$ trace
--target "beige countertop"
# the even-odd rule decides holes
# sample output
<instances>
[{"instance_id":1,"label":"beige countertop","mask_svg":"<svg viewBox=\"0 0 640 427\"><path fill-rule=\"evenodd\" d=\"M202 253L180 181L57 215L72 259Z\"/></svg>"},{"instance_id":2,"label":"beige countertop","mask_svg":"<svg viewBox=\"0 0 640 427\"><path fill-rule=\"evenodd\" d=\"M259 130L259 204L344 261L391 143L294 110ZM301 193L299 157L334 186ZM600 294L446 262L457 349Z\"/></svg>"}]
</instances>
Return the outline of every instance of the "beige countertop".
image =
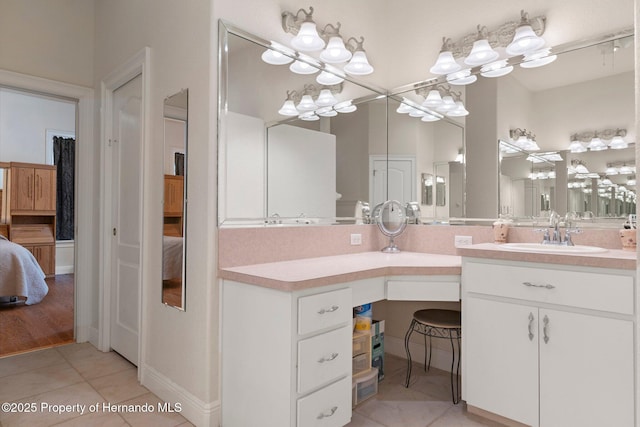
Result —
<instances>
[{"instance_id":1,"label":"beige countertop","mask_svg":"<svg viewBox=\"0 0 640 427\"><path fill-rule=\"evenodd\" d=\"M588 254L569 254L547 253L524 252L514 251L493 243L484 243L457 248L457 253L464 257L486 258L515 261L571 265L577 266L606 268L636 270L636 252L616 249L610 249L605 252Z\"/></svg>"},{"instance_id":2,"label":"beige countertop","mask_svg":"<svg viewBox=\"0 0 640 427\"><path fill-rule=\"evenodd\" d=\"M224 279L286 291L292 291L376 277L399 275L461 275L461 256L408 252L402 252L394 254L387 254L380 252L365 252L354 254L320 257L225 268L219 270L219 276Z\"/></svg>"}]
</instances>

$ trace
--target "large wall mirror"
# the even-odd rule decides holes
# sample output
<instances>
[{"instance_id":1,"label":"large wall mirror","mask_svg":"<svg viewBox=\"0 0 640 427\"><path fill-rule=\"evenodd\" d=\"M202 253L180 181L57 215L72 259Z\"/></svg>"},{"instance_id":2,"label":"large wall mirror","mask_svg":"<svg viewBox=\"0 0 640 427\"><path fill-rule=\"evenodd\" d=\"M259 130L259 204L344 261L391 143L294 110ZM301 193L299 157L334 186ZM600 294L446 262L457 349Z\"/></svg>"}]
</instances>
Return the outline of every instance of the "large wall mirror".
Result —
<instances>
[{"instance_id":1,"label":"large wall mirror","mask_svg":"<svg viewBox=\"0 0 640 427\"><path fill-rule=\"evenodd\" d=\"M187 163L188 127L188 89L183 90L166 98L164 102L164 175L163 179L164 191L163 216L162 302L169 306L184 310L185 306L186 276L186 224L187 202L186 191Z\"/></svg>"},{"instance_id":2,"label":"large wall mirror","mask_svg":"<svg viewBox=\"0 0 640 427\"><path fill-rule=\"evenodd\" d=\"M580 45L562 47L556 61L541 68L525 69L518 67L508 76L502 77L498 83L498 96L499 150L499 213L511 215L518 218L546 217L551 209L560 213L576 212L601 225L620 225L620 219L636 212L635 153L634 43L632 31L623 31L619 35ZM540 149L535 151L513 149L517 141L508 134L513 128L525 128L532 132ZM605 145L599 148L590 142L596 131ZM624 143L610 144L618 129L623 136Z\"/></svg>"},{"instance_id":3,"label":"large wall mirror","mask_svg":"<svg viewBox=\"0 0 640 427\"><path fill-rule=\"evenodd\" d=\"M381 90L364 85L348 78L337 84L318 84L319 69L310 64L313 73L304 75L291 72L288 65L275 65L264 62L261 55L270 49L267 41L220 21L220 51L222 55L219 88L220 92L219 189L219 225L226 226L261 225L265 226L352 223L358 201L371 203L374 196L386 201L387 99ZM331 95L337 103L322 116L312 114L308 117L288 116L279 113L288 98L299 103L303 95L319 96L321 91L326 95ZM375 175L376 159L384 163L384 172ZM325 77L338 77L325 69Z\"/></svg>"}]
</instances>

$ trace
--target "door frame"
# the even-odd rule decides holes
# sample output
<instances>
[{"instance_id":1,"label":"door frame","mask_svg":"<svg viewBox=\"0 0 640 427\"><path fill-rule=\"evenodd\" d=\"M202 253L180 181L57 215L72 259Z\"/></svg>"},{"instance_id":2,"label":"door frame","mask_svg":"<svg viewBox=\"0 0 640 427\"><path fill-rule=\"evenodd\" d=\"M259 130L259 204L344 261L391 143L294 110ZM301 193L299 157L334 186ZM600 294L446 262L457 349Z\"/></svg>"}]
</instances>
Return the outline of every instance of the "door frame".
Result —
<instances>
[{"instance_id":1,"label":"door frame","mask_svg":"<svg viewBox=\"0 0 640 427\"><path fill-rule=\"evenodd\" d=\"M95 292L94 288L96 267L93 262L96 245L92 224L94 204L89 201L94 199L95 192L93 186L95 175L92 167L95 158L94 119L94 90L91 88L0 69L0 85L25 91L68 98L77 102L76 115L76 133L78 142L76 149L75 240L74 285L74 333L76 342L97 342L97 330L92 324L92 296Z\"/></svg>"},{"instance_id":2,"label":"door frame","mask_svg":"<svg viewBox=\"0 0 640 427\"><path fill-rule=\"evenodd\" d=\"M101 284L99 295L99 349L103 351L110 351L112 276L112 228L113 224L112 203L114 196L111 175L113 164L110 147L113 119L112 109L113 105L113 93L120 87L139 75L142 77L141 148L140 180L142 200L139 220L142 225L145 212L145 161L148 157L147 152L150 122L149 118L150 110L150 81L149 77L150 63L150 47L145 47L106 76L101 82L101 123L100 127L101 153L101 162L100 185L102 197L100 201L100 250L99 257L101 261L99 275ZM139 281L138 334L138 378L141 372L141 362L144 358L144 324L142 320L145 316L143 303L144 297L143 287L145 273L144 268L144 248L145 230L143 224L140 231L140 255L141 264Z\"/></svg>"}]
</instances>

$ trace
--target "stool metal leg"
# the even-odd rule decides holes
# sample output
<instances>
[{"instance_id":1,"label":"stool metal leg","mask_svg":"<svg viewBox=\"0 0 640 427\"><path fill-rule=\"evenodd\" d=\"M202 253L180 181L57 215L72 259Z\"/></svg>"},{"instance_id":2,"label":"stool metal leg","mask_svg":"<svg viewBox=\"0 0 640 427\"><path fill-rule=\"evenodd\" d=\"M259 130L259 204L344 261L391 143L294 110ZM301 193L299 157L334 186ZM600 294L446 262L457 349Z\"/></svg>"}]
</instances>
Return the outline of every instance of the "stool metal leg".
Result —
<instances>
[{"instance_id":1,"label":"stool metal leg","mask_svg":"<svg viewBox=\"0 0 640 427\"><path fill-rule=\"evenodd\" d=\"M432 358L432 337L433 336L429 335L428 354L428 364L427 361L427 353L426 340L425 343L425 371L428 371L430 368L430 366ZM425 337L426 339L426 334Z\"/></svg>"},{"instance_id":2,"label":"stool metal leg","mask_svg":"<svg viewBox=\"0 0 640 427\"><path fill-rule=\"evenodd\" d=\"M409 343L410 337L414 329L414 326L417 320L413 319L407 332L405 336L405 349L407 356L408 365L407 366L407 373L405 383L405 387L407 387L408 389L411 373L412 365L412 361L410 352L409 347Z\"/></svg>"},{"instance_id":3,"label":"stool metal leg","mask_svg":"<svg viewBox=\"0 0 640 427\"><path fill-rule=\"evenodd\" d=\"M456 352L454 344L453 329L449 329L449 336L452 349L451 376L451 383L452 399L454 404L458 404L460 400L459 397L459 385L458 383L460 371L460 358L461 354L460 343L460 336L458 331L456 331L456 338L458 350L457 364L455 378L454 377L454 363L456 360Z\"/></svg>"}]
</instances>

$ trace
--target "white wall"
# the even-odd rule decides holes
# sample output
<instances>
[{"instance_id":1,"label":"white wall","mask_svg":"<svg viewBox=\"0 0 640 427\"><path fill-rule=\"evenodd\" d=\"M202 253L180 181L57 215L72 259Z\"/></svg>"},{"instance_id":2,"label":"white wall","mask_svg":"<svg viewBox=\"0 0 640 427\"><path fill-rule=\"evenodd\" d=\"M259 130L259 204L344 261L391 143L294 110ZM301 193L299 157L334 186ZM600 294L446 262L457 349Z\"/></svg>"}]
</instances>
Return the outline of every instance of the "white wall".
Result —
<instances>
[{"instance_id":1,"label":"white wall","mask_svg":"<svg viewBox=\"0 0 640 427\"><path fill-rule=\"evenodd\" d=\"M217 27L211 21L212 2L208 0L192 0L185 2L166 0L111 0L96 2L96 33L94 86L99 87L104 77L146 46L151 49L149 122L145 136L143 252L142 256L143 276L143 348L141 364L142 382L161 397L176 397L166 393L178 390L183 393L182 402L189 408L184 414L197 425L204 425L211 414L216 418L218 394L218 301L215 281L216 239L216 173L215 144L216 96L210 92L215 85L215 44L210 43ZM189 198L187 228L187 264L186 303L184 312L165 307L161 302L161 259L163 176L163 99L183 89L189 88L188 194Z\"/></svg>"},{"instance_id":2,"label":"white wall","mask_svg":"<svg viewBox=\"0 0 640 427\"><path fill-rule=\"evenodd\" d=\"M46 142L46 130L54 130L75 133L76 125L76 102L58 100L8 89L0 88L0 161L8 162L12 161L43 164L47 163Z\"/></svg>"}]
</instances>

